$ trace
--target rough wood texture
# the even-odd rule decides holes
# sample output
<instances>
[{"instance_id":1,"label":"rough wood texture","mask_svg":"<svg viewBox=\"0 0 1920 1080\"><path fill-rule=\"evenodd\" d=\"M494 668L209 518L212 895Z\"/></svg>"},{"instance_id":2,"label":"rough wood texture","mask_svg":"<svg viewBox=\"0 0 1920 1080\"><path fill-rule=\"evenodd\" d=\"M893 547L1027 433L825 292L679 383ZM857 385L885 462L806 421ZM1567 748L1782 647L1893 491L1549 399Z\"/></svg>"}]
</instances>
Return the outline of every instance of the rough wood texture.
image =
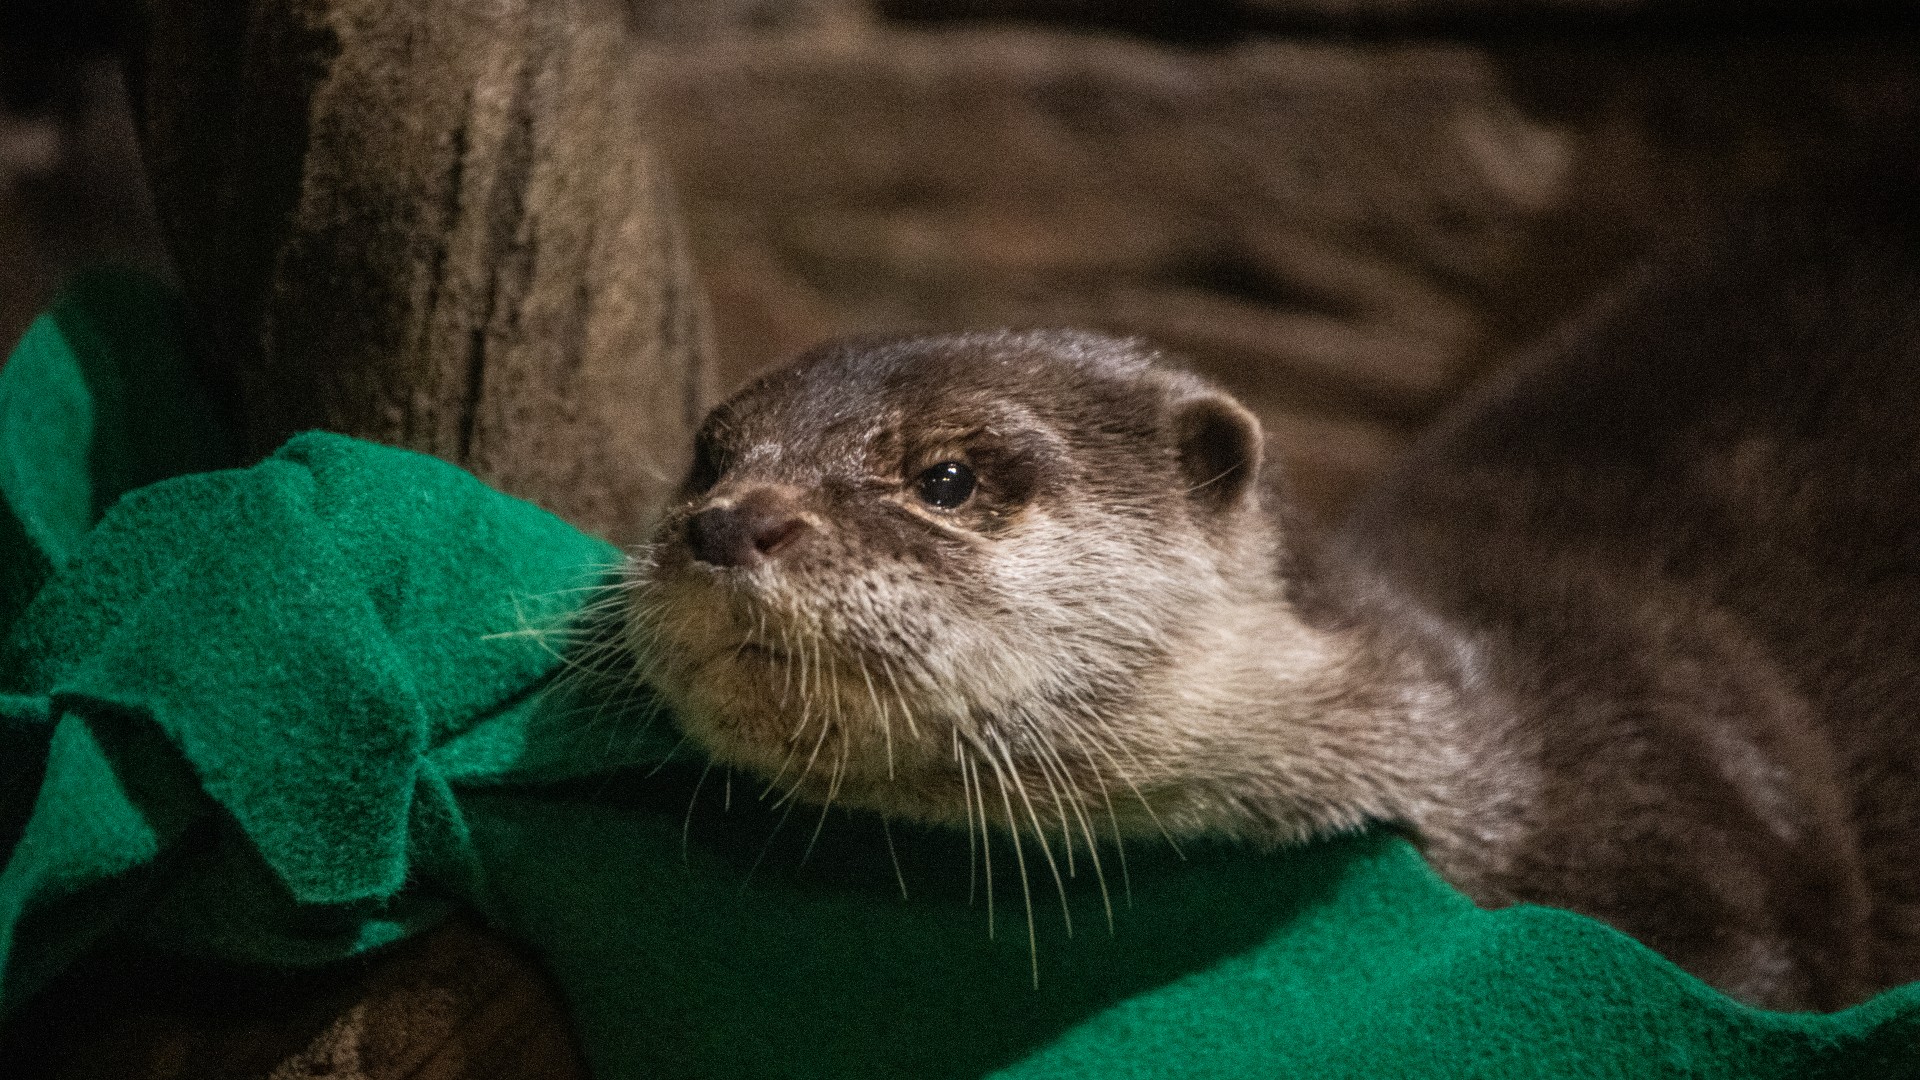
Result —
<instances>
[{"instance_id":1,"label":"rough wood texture","mask_svg":"<svg viewBox=\"0 0 1920 1080\"><path fill-rule=\"evenodd\" d=\"M703 317L665 179L647 143L627 8L615 0L445 0L406 4L367 0L164 0L153 5L150 42L135 69L141 133L159 211L211 365L256 453L317 426L436 454L615 540L633 541L678 474L710 392ZM165 958L113 953L90 960L10 1025L0 1049L0 1073L70 1078L335 1077L345 1080L582 1077L558 997L532 965L473 927L457 926L355 966L293 975L203 969Z\"/></svg>"},{"instance_id":2,"label":"rough wood texture","mask_svg":"<svg viewBox=\"0 0 1920 1080\"><path fill-rule=\"evenodd\" d=\"M232 385L251 448L264 452L301 429L319 427L434 453L613 540L632 541L682 467L692 425L709 402L702 308L689 274L666 182L646 140L625 6L614 0L387 3L382 0L230 0L158 3L141 83L144 138L159 207L212 358Z\"/></svg>"},{"instance_id":3,"label":"rough wood texture","mask_svg":"<svg viewBox=\"0 0 1920 1080\"><path fill-rule=\"evenodd\" d=\"M456 923L365 962L316 972L273 973L202 965L148 953L112 953L91 959L61 979L10 1026L0 1048L6 1076L55 1080L484 1080L574 1080L587 1076L555 992L532 964L470 924Z\"/></svg>"}]
</instances>

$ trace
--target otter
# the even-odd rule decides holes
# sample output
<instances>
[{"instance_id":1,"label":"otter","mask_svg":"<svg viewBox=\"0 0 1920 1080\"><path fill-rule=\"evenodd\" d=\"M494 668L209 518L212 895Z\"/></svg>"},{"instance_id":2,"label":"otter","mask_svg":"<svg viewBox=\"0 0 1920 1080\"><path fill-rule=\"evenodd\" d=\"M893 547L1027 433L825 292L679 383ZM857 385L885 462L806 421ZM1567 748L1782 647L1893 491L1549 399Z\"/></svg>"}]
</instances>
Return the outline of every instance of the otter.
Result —
<instances>
[{"instance_id":1,"label":"otter","mask_svg":"<svg viewBox=\"0 0 1920 1080\"><path fill-rule=\"evenodd\" d=\"M1609 922L1725 992L1773 1008L1833 1010L1920 975L1920 232L1899 209L1798 200L1658 260L1565 331L1460 402L1335 531L1302 529L1265 482L1261 422L1228 394L1139 341L1073 331L988 332L830 344L753 383L705 420L686 487L625 586L625 636L688 735L718 761L753 771L799 798L1000 835L1045 851L1143 834L1227 836L1276 846L1374 825L1406 829L1441 875L1483 906L1547 903Z\"/></svg>"}]
</instances>

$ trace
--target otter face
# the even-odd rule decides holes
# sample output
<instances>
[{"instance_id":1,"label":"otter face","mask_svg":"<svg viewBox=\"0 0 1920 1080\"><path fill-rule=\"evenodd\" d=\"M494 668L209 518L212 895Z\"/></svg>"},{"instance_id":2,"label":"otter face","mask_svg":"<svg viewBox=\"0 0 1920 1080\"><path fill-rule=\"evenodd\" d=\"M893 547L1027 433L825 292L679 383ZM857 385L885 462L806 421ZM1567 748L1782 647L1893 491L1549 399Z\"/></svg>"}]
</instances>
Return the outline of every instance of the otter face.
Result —
<instances>
[{"instance_id":1,"label":"otter face","mask_svg":"<svg viewBox=\"0 0 1920 1080\"><path fill-rule=\"evenodd\" d=\"M1258 506L1259 425L1244 408L1198 378L1160 366L1141 344L1074 332L984 334L827 346L756 382L706 419L682 496L637 562L628 597L629 644L690 735L720 762L749 769L814 801L836 800L939 823L1022 817L1018 802L986 806L979 783L987 775L1047 798L1107 799L1136 751L1122 721L1197 619L1229 598L1271 580L1271 535Z\"/></svg>"}]
</instances>

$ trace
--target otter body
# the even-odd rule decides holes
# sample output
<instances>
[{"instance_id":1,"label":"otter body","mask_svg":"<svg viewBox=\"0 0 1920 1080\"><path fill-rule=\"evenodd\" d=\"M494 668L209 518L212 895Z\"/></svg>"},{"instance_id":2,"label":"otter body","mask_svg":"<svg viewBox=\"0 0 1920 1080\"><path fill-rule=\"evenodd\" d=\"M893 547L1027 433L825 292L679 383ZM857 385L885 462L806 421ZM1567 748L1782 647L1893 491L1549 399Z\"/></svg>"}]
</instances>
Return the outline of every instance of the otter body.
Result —
<instances>
[{"instance_id":1,"label":"otter body","mask_svg":"<svg viewBox=\"0 0 1920 1080\"><path fill-rule=\"evenodd\" d=\"M1440 873L1482 904L1549 903L1605 919L1730 993L1777 1008L1836 1008L1920 976L1920 238L1894 214L1832 214L1796 204L1656 266L1540 356L1521 362L1438 425L1337 534L1319 541L1290 528L1261 486L1259 423L1217 387L1168 367L1141 343L1068 332L982 334L831 345L754 384L708 419L692 476L630 588L629 640L691 735L719 760L754 770L809 799L1092 849L1101 835L1209 834L1282 844L1380 822L1409 829Z\"/></svg>"}]
</instances>

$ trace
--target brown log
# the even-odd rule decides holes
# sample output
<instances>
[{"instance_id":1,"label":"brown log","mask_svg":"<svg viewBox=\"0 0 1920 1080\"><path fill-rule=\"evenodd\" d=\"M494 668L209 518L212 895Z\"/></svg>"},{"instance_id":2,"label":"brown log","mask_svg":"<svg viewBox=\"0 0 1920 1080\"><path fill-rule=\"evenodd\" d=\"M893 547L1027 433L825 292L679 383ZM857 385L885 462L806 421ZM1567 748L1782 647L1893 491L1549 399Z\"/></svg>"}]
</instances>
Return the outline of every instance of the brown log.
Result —
<instances>
[{"instance_id":1,"label":"brown log","mask_svg":"<svg viewBox=\"0 0 1920 1080\"><path fill-rule=\"evenodd\" d=\"M300 429L323 428L436 454L614 541L634 541L677 478L710 393L704 319L664 175L649 146L626 5L616 0L162 0L151 7L150 39L132 67L142 141L156 203L213 378L225 388L250 450L263 454ZM364 962L304 974L245 971L109 951L69 974L0 1035L0 1058L35 1075L67 1077L260 1077L573 1079L585 1075L557 994L533 964L471 925L459 924Z\"/></svg>"},{"instance_id":2,"label":"brown log","mask_svg":"<svg viewBox=\"0 0 1920 1080\"><path fill-rule=\"evenodd\" d=\"M140 83L141 126L157 202L212 362L231 388L250 449L263 453L297 431L319 427L436 454L617 542L633 541L677 477L710 392L703 317L664 176L648 143L625 5L615 0L440 0L407 4L374 0L167 0L156 5Z\"/></svg>"},{"instance_id":3,"label":"brown log","mask_svg":"<svg viewBox=\"0 0 1920 1080\"><path fill-rule=\"evenodd\" d=\"M263 1080L327 1078L334 1080L582 1080L587 1075L554 989L535 965L469 922L458 921L374 958L317 971L278 972L199 962L143 951L112 952L83 961L27 1007L0 1038L0 1059L8 1076L72 1080Z\"/></svg>"}]
</instances>

